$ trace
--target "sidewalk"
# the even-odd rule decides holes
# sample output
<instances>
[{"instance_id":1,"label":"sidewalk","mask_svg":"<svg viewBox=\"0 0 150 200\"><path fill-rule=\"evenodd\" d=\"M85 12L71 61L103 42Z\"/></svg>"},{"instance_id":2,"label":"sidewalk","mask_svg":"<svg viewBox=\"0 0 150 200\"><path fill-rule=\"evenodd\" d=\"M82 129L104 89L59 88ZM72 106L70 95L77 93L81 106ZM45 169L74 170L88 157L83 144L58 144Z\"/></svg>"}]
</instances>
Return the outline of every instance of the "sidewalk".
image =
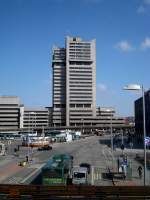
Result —
<instances>
[{"instance_id":1,"label":"sidewalk","mask_svg":"<svg viewBox=\"0 0 150 200\"><path fill-rule=\"evenodd\" d=\"M21 183L24 179L26 179L31 175L33 175L35 170L38 171L44 165L40 164L37 164L36 159L35 159L31 162L28 163L25 167L19 166L20 159L19 157L11 156L3 156L5 157L0 158L0 184L3 183L7 184L8 183L13 184L17 184Z\"/></svg>"},{"instance_id":2,"label":"sidewalk","mask_svg":"<svg viewBox=\"0 0 150 200\"><path fill-rule=\"evenodd\" d=\"M145 163L141 162L141 158L140 160L136 159L137 156L144 159L144 153L143 149L131 149L125 148L123 152L123 153L127 155L128 159L131 163L132 169L132 176L131 180L127 179L118 180L114 179L115 185L130 185L135 185L140 186L144 185L144 177L141 178L143 179L140 179L138 174L138 170L137 170L139 165L142 166L143 170L142 171L143 177L144 175L144 164ZM116 148L115 152L114 150L115 162L117 162L117 160L118 156L122 154L122 150L120 148ZM147 185L150 185L150 174L149 167L148 169L147 167L146 176L146 181ZM147 154L149 154L150 152L150 150L147 150ZM146 166L148 167L148 165ZM136 155L137 154L139 155Z\"/></svg>"},{"instance_id":3,"label":"sidewalk","mask_svg":"<svg viewBox=\"0 0 150 200\"><path fill-rule=\"evenodd\" d=\"M126 148L122 151L125 153L125 152L138 153L143 153L144 155L144 149L135 149L137 148L133 149L135 148L129 149L131 148ZM115 152L116 151L120 152L119 151L122 153L122 152L121 148L117 148L113 151ZM150 153L150 150L148 149L145 151L148 153Z\"/></svg>"},{"instance_id":4,"label":"sidewalk","mask_svg":"<svg viewBox=\"0 0 150 200\"><path fill-rule=\"evenodd\" d=\"M14 156L7 155L5 156L0 156L0 167L1 167L6 164L12 161L12 157Z\"/></svg>"},{"instance_id":5,"label":"sidewalk","mask_svg":"<svg viewBox=\"0 0 150 200\"><path fill-rule=\"evenodd\" d=\"M137 186L136 182L131 181L127 180L129 181L125 180L123 181L114 181L115 186Z\"/></svg>"},{"instance_id":6,"label":"sidewalk","mask_svg":"<svg viewBox=\"0 0 150 200\"><path fill-rule=\"evenodd\" d=\"M23 170L22 169L19 165L18 167L18 162L15 160L11 160L11 161L3 163L3 165L0 169L0 183L4 183L2 182L7 178L12 176L19 171Z\"/></svg>"}]
</instances>

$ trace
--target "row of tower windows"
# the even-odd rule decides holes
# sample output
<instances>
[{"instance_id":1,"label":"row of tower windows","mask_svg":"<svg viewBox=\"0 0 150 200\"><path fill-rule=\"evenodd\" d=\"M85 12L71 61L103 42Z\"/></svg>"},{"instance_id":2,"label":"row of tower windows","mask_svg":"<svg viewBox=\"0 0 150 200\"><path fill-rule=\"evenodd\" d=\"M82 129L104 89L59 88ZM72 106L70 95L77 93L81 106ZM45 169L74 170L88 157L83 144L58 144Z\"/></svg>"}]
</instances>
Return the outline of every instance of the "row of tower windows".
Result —
<instances>
[{"instance_id":1,"label":"row of tower windows","mask_svg":"<svg viewBox=\"0 0 150 200\"><path fill-rule=\"evenodd\" d=\"M80 88L74 89L72 87L70 91L77 91L75 92L80 91L88 91L88 92L92 91L92 88L87 89L83 88L85 89L78 89Z\"/></svg>"},{"instance_id":2,"label":"row of tower windows","mask_svg":"<svg viewBox=\"0 0 150 200\"><path fill-rule=\"evenodd\" d=\"M83 100L85 99L75 100L71 99L70 102L92 102L92 100Z\"/></svg>"},{"instance_id":3,"label":"row of tower windows","mask_svg":"<svg viewBox=\"0 0 150 200\"><path fill-rule=\"evenodd\" d=\"M86 61L69 61L69 64L72 65L83 65L87 66L91 64L92 63L88 61L84 62Z\"/></svg>"},{"instance_id":4,"label":"row of tower windows","mask_svg":"<svg viewBox=\"0 0 150 200\"><path fill-rule=\"evenodd\" d=\"M87 108L91 108L91 104L70 104L70 105L71 108L78 107L84 108L83 107Z\"/></svg>"},{"instance_id":5,"label":"row of tower windows","mask_svg":"<svg viewBox=\"0 0 150 200\"><path fill-rule=\"evenodd\" d=\"M84 78L82 77L83 78L79 77L75 78L72 77L68 80L88 80L86 81L92 80L92 78L88 76ZM81 82L80 81L80 83L81 83Z\"/></svg>"},{"instance_id":6,"label":"row of tower windows","mask_svg":"<svg viewBox=\"0 0 150 200\"><path fill-rule=\"evenodd\" d=\"M70 95L72 95L72 97L75 98L79 98L81 96L81 99L83 94L86 99L88 95L88 97L92 95L92 93L90 92L82 92L82 95L81 94L81 92L74 92L70 91ZM79 95L79 97L77 96L73 96L74 95ZM71 96L70 96L70 97L71 97Z\"/></svg>"},{"instance_id":7,"label":"row of tower windows","mask_svg":"<svg viewBox=\"0 0 150 200\"><path fill-rule=\"evenodd\" d=\"M87 89L92 88L91 84L89 85L85 84L87 85L71 85L68 87L72 88L76 87L81 88L89 88Z\"/></svg>"},{"instance_id":8,"label":"row of tower windows","mask_svg":"<svg viewBox=\"0 0 150 200\"><path fill-rule=\"evenodd\" d=\"M92 73L92 71L82 71L70 70L70 76L77 75L83 76L88 75L89 77Z\"/></svg>"}]
</instances>

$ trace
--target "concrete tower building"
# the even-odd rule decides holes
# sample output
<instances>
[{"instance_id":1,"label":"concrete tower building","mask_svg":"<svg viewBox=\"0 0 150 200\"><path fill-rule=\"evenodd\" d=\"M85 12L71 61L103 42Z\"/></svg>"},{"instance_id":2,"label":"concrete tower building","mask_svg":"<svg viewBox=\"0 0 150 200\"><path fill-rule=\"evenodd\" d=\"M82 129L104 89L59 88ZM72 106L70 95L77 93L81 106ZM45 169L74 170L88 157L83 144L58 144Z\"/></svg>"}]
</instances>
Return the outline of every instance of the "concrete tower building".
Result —
<instances>
[{"instance_id":1,"label":"concrete tower building","mask_svg":"<svg viewBox=\"0 0 150 200\"><path fill-rule=\"evenodd\" d=\"M91 125L91 119L96 117L96 57L95 40L89 41L84 41L80 38L76 37L66 37L66 48L53 48L53 60L52 64L53 70L53 126L77 126L83 124L83 120L86 125Z\"/></svg>"},{"instance_id":2,"label":"concrete tower building","mask_svg":"<svg viewBox=\"0 0 150 200\"><path fill-rule=\"evenodd\" d=\"M52 60L53 76L52 74L53 80L53 94L52 101L53 105L52 118L52 126L65 126L66 124L66 50L63 48L53 48L53 56Z\"/></svg>"},{"instance_id":3,"label":"concrete tower building","mask_svg":"<svg viewBox=\"0 0 150 200\"><path fill-rule=\"evenodd\" d=\"M72 125L80 125L81 121L85 119L91 118L96 115L96 74L96 59L95 40L89 41L84 41L80 38L75 38L67 37L66 42L66 83L67 81L66 88L66 124L67 126ZM88 123L87 119L86 122Z\"/></svg>"}]
</instances>

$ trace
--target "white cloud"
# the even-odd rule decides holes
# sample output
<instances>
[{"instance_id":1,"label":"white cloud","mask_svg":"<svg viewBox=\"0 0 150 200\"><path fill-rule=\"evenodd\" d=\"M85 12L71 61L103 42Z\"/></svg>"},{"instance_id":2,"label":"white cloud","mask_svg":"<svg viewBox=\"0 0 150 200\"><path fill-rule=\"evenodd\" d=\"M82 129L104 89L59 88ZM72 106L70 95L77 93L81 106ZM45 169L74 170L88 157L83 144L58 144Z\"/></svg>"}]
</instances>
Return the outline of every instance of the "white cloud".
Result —
<instances>
[{"instance_id":1,"label":"white cloud","mask_svg":"<svg viewBox=\"0 0 150 200\"><path fill-rule=\"evenodd\" d=\"M146 37L148 38L144 38L146 39L142 42L141 47L143 49L145 49L150 48L150 38Z\"/></svg>"},{"instance_id":2,"label":"white cloud","mask_svg":"<svg viewBox=\"0 0 150 200\"><path fill-rule=\"evenodd\" d=\"M150 0L145 0L145 4L150 5Z\"/></svg>"},{"instance_id":3,"label":"white cloud","mask_svg":"<svg viewBox=\"0 0 150 200\"><path fill-rule=\"evenodd\" d=\"M138 14L142 14L146 13L148 8L150 5L150 0L145 0L141 1L142 4L138 7L137 12Z\"/></svg>"},{"instance_id":4,"label":"white cloud","mask_svg":"<svg viewBox=\"0 0 150 200\"><path fill-rule=\"evenodd\" d=\"M122 42L118 42L115 46L115 48L119 49L125 52L131 51L135 49L136 48L133 48L131 44L127 41L120 41Z\"/></svg>"},{"instance_id":5,"label":"white cloud","mask_svg":"<svg viewBox=\"0 0 150 200\"><path fill-rule=\"evenodd\" d=\"M97 85L97 90L101 92L105 92L107 90L107 86L105 84L101 83L100 83L98 84Z\"/></svg>"},{"instance_id":6,"label":"white cloud","mask_svg":"<svg viewBox=\"0 0 150 200\"><path fill-rule=\"evenodd\" d=\"M142 14L146 12L146 8L142 5L138 7L137 12L137 13Z\"/></svg>"}]
</instances>

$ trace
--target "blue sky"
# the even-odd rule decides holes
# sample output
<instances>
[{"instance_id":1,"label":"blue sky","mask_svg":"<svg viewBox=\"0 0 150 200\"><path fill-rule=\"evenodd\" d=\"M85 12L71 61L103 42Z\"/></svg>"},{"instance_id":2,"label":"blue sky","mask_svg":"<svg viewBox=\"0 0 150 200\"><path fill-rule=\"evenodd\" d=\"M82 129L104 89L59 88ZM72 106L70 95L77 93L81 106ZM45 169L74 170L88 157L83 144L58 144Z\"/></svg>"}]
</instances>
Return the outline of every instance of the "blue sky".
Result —
<instances>
[{"instance_id":1,"label":"blue sky","mask_svg":"<svg viewBox=\"0 0 150 200\"><path fill-rule=\"evenodd\" d=\"M104 106L112 106L116 107L117 115L126 116L133 115L134 111L133 104L134 100L140 97L140 93L133 93L122 90L123 86L132 83L143 84L146 89L150 89L150 0L0 0L0 95L16 95L20 97L23 104L28 107L51 106L52 83L51 82L51 55L53 44L64 48L64 41L66 36L79 36L86 40L96 39L97 63L97 105Z\"/></svg>"}]
</instances>

